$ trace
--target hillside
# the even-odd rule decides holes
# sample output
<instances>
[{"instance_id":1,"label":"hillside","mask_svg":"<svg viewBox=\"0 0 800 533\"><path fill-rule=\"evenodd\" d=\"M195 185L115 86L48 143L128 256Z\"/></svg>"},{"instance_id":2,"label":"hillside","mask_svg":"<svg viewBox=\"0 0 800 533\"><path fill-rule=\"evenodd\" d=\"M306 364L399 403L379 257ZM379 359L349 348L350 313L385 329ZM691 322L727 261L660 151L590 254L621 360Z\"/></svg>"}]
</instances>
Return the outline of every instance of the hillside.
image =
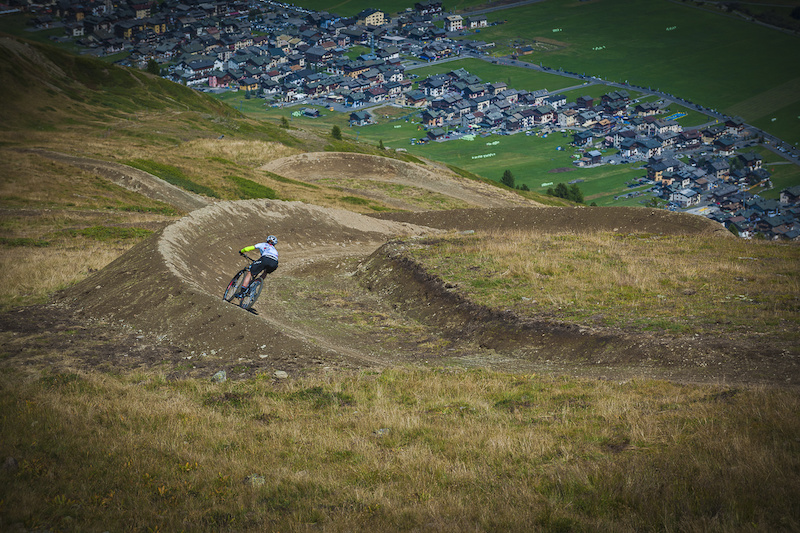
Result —
<instances>
[{"instance_id":1,"label":"hillside","mask_svg":"<svg viewBox=\"0 0 800 533\"><path fill-rule=\"evenodd\" d=\"M698 363L686 357L678 370L669 355L679 349L713 359L725 356L730 344L723 339L704 342L701 350L679 339L642 332L596 328L533 317L533 332L545 327L561 332L533 351L553 350L542 368L541 356L521 350L530 334L515 318L478 305L473 308L439 294L434 277L432 289L420 288L403 273L408 257L390 270L401 277L393 280L364 266L385 264L383 245L397 238L453 232L517 231L681 235L708 235L708 239L732 238L722 227L703 218L647 209L548 208L505 188L461 177L436 162L407 162L363 146L365 153L312 152L327 141L317 135L256 123L204 95L143 74L68 55L50 48L5 38L0 42L8 51L3 67L12 105L5 109L4 151L16 164L17 180L27 183L28 193L3 196L10 228L26 208L27 218L41 197L66 220L57 227L86 227L86 218L96 223L99 207L116 216L101 215L106 225L150 228L154 236L116 242L119 258L99 273L81 257L82 243L62 243L83 281L59 296L58 308L91 319L113 320L164 340L183 351L204 353L207 365L222 366L247 359L253 372L266 362L253 356L263 344L272 346L268 366L300 369L326 363L387 366L394 360L420 361L448 353L452 362L474 360L511 369L540 369L553 365L578 373L589 372L579 362L611 353L609 370L689 379L777 380L772 360L742 337L740 349L761 362L755 375L734 364L719 374L693 373ZM315 312L320 297L296 303L293 294L309 275L333 286L316 288L319 294L339 290L349 292L360 312L394 315L398 325L419 319L417 310L398 307L397 301L418 300L461 319L466 325L488 320L496 326L467 326L453 334L451 325L425 319L417 343L382 342L382 357L366 347L382 336L384 325L340 332ZM261 302L250 316L219 300L219 293L239 263L232 251L262 238L265 230L281 236L282 268L270 280L281 299ZM154 202L188 215L178 219L140 210L134 222L113 197L122 193L135 195L126 203ZM458 339L445 352L419 347L436 337ZM503 332L504 342L481 340L492 327ZM118 187L112 195L90 191L105 182ZM70 173L85 176L86 186L78 192ZM783 343L772 339L766 353L782 353ZM48 135L40 135L33 123L48 122ZM50 222L38 228L43 235L54 235ZM260 193L270 199L229 203L238 198L257 198ZM33 113L24 110L34 98L41 103ZM379 279L384 289L374 290L366 280ZM336 312L354 311L343 301ZM15 229L7 239L20 238L24 232ZM469 357L453 354L468 347ZM76 143L78 133L89 141ZM347 281L347 290L333 288Z\"/></svg>"},{"instance_id":2,"label":"hillside","mask_svg":"<svg viewBox=\"0 0 800 533\"><path fill-rule=\"evenodd\" d=\"M797 530L798 454L798 325L797 246L739 240L709 219L659 210L578 206L493 185L458 169L297 128L285 129L259 123L190 90L43 47L0 39L0 47L16 49L1 70L10 95L0 126L0 155L6 165L0 187L0 440L0 531L13 531L508 531ZM251 313L221 299L230 277L245 264L236 251L270 234L277 235L281 262Z\"/></svg>"}]
</instances>

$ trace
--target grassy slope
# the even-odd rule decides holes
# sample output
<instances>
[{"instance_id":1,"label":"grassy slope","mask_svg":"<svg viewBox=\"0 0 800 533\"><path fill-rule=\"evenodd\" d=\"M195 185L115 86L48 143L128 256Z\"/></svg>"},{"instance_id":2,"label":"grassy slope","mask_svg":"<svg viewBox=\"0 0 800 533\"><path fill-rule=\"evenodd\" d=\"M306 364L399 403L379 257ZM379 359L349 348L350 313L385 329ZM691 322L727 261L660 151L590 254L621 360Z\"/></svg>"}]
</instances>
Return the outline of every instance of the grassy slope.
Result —
<instances>
[{"instance_id":1,"label":"grassy slope","mask_svg":"<svg viewBox=\"0 0 800 533\"><path fill-rule=\"evenodd\" d=\"M289 530L311 523L334 530L569 530L708 529L796 529L800 521L796 505L798 457L797 393L791 391L688 386L642 380L623 383L544 376L515 376L480 370L391 370L274 381L269 377L213 385L207 380L167 380L156 370L117 374L70 370L70 356L83 327L58 332L56 348L48 353L39 344L45 332L1 333L0 457L14 457L0 473L0 529L58 530L133 529L142 530ZM244 120L229 108L188 92L162 93L158 82L134 73L110 72L57 55L66 70L110 90L94 90L76 80L54 78L49 90L26 81L27 91L15 89L4 64L2 80L11 96L1 131L3 160L11 163L1 183L0 206L8 208L46 206L52 209L33 220L20 213L2 218L2 236L43 240L52 232L64 239L88 239L72 246L72 257L58 253L58 263L42 263L30 241L22 247L1 244L4 259L19 250L31 252L13 260L38 272L51 272L99 252L85 242L97 242L113 256L127 248L128 233L85 229L168 221L170 214L134 221L122 206L161 207L101 181L100 177L10 149L34 145L110 158L152 160L227 195L225 175L249 176L285 194L336 204L334 191L319 192L253 171L258 161L303 149L306 145L277 128ZM110 329L79 348L91 353L111 336ZM13 354L24 359L25 365L8 364ZM197 96L200 110L186 105ZM115 90L114 79L128 90Z\"/></svg>"},{"instance_id":2,"label":"grassy slope","mask_svg":"<svg viewBox=\"0 0 800 533\"><path fill-rule=\"evenodd\" d=\"M800 428L796 422L798 395L789 391L686 386L652 381L585 381L545 375L510 375L480 370L434 369L397 369L275 381L269 377L217 384L204 380L170 381L143 372L125 376L101 374L51 373L28 379L17 370L0 373L2 411L0 453L16 459L19 468L0 471L0 528L22 523L26 530L249 531L291 531L311 528L329 531L616 531L795 530L800 523L797 505Z\"/></svg>"}]
</instances>

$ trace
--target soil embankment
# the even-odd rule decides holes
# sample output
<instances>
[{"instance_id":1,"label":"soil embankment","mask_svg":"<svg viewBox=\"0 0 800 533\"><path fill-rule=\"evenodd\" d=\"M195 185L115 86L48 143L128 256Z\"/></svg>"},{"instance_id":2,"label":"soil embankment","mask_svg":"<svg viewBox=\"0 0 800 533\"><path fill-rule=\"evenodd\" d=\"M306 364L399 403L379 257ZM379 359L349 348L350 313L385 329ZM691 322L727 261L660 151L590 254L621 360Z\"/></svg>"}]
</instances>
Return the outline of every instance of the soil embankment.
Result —
<instances>
[{"instance_id":1,"label":"soil embankment","mask_svg":"<svg viewBox=\"0 0 800 533\"><path fill-rule=\"evenodd\" d=\"M296 202L250 200L219 203L193 212L128 252L101 271L66 292L62 300L83 315L125 325L157 336L199 358L213 358L227 364L245 359L270 359L270 364L295 366L295 361L339 361L343 356L368 365L376 362L351 351L327 347L324 341L299 332L289 324L276 323L267 312L252 314L223 301L221 295L231 276L246 264L236 253L240 248L262 241L270 232L280 236L281 267L276 276L309 262L370 253L390 238L426 233L432 230L400 222L379 221L346 211L323 208ZM265 290L257 307L263 311L277 304Z\"/></svg>"}]
</instances>

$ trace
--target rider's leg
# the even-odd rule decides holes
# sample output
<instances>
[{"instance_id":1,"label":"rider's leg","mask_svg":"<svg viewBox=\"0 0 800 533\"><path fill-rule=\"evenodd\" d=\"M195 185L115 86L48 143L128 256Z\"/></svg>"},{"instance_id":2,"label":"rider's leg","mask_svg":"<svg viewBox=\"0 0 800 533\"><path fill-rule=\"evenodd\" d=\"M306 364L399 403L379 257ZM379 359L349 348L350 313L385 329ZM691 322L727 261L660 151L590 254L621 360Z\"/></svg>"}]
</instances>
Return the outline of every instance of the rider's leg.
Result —
<instances>
[{"instance_id":1,"label":"rider's leg","mask_svg":"<svg viewBox=\"0 0 800 533\"><path fill-rule=\"evenodd\" d=\"M241 287L243 290L250 286L249 285L249 284L252 278L252 274L248 269L245 274L243 282Z\"/></svg>"}]
</instances>

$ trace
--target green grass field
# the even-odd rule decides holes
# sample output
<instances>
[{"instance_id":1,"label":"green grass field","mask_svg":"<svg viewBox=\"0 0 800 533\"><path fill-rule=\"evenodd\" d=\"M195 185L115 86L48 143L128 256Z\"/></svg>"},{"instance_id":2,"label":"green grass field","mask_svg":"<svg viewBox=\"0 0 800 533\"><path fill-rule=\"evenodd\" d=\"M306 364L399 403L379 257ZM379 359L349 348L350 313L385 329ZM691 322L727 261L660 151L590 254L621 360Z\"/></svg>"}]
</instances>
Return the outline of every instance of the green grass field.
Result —
<instances>
[{"instance_id":1,"label":"green grass field","mask_svg":"<svg viewBox=\"0 0 800 533\"><path fill-rule=\"evenodd\" d=\"M363 10L369 8L377 8L391 16L404 11L408 8L413 8L415 2L408 0L384 0L376 7L376 3L366 0L344 0L337 2L332 2L324 0L299 0L293 4L317 11L326 11L339 14L345 16L352 16L357 14ZM453 12L484 4L485 0L456 0L446 3L445 8L448 12Z\"/></svg>"},{"instance_id":2,"label":"green grass field","mask_svg":"<svg viewBox=\"0 0 800 533\"><path fill-rule=\"evenodd\" d=\"M420 76L420 80L435 74L445 73L462 68L477 76L485 83L505 82L509 88L532 91L546 89L551 92L581 84L573 79L525 68L502 66L478 59L462 59L419 68L408 71L408 73ZM607 88L602 94L609 92Z\"/></svg>"},{"instance_id":3,"label":"green grass field","mask_svg":"<svg viewBox=\"0 0 800 533\"><path fill-rule=\"evenodd\" d=\"M481 31L480 40L494 40L497 44L531 43L537 39L547 39L558 43L552 50L521 57L527 61L573 72L597 75L606 79L659 89L724 112L743 116L746 120L773 131L792 143L800 141L800 89L800 73L794 60L800 51L800 39L738 19L696 9L692 5L662 0L647 3L646 8L631 9L631 3L624 0L609 0L577 3L570 0L550 0L543 2L488 14L489 21L508 21ZM780 115L778 121L770 122L776 114Z\"/></svg>"}]
</instances>

